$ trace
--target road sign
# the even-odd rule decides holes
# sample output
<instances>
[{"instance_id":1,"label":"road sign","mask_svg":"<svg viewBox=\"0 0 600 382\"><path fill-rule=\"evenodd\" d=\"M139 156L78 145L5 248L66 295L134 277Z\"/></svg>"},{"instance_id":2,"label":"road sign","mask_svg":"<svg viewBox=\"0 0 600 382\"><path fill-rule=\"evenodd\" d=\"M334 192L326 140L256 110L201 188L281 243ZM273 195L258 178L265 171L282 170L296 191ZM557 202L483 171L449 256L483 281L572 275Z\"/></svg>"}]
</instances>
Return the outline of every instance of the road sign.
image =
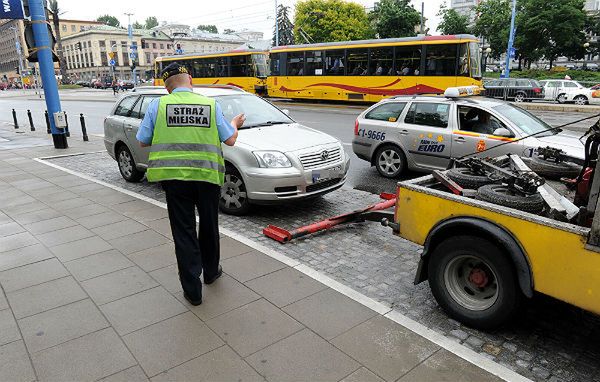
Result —
<instances>
[{"instance_id":1,"label":"road sign","mask_svg":"<svg viewBox=\"0 0 600 382\"><path fill-rule=\"evenodd\" d=\"M175 50L175 53L178 54L182 54L183 52L183 50L182 49L179 49Z\"/></svg>"},{"instance_id":2,"label":"road sign","mask_svg":"<svg viewBox=\"0 0 600 382\"><path fill-rule=\"evenodd\" d=\"M109 62L110 66L115 66L116 64L115 60L113 59L112 58Z\"/></svg>"},{"instance_id":3,"label":"road sign","mask_svg":"<svg viewBox=\"0 0 600 382\"><path fill-rule=\"evenodd\" d=\"M25 17L23 5L22 0L2 0L2 4L0 4L0 19L24 19Z\"/></svg>"},{"instance_id":4,"label":"road sign","mask_svg":"<svg viewBox=\"0 0 600 382\"><path fill-rule=\"evenodd\" d=\"M138 45L134 44L130 46L131 50L135 51L137 50L137 46Z\"/></svg>"},{"instance_id":5,"label":"road sign","mask_svg":"<svg viewBox=\"0 0 600 382\"><path fill-rule=\"evenodd\" d=\"M133 52L132 51L129 55L129 56L131 59L135 59L137 56L137 54Z\"/></svg>"},{"instance_id":6,"label":"road sign","mask_svg":"<svg viewBox=\"0 0 600 382\"><path fill-rule=\"evenodd\" d=\"M510 58L513 58L514 59L516 55L516 51L517 49L513 47L511 47L510 51L509 55L510 53Z\"/></svg>"}]
</instances>

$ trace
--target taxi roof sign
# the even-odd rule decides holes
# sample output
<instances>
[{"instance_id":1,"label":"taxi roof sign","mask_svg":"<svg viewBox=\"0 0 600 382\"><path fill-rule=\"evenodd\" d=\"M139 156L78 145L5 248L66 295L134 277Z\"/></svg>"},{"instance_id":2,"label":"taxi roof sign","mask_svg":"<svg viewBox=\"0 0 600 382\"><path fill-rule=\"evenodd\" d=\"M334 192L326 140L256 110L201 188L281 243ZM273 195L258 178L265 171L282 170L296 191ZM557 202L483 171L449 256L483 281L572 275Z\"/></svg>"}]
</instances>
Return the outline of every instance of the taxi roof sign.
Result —
<instances>
[{"instance_id":1,"label":"taxi roof sign","mask_svg":"<svg viewBox=\"0 0 600 382\"><path fill-rule=\"evenodd\" d=\"M454 87L450 87L445 90L444 96L448 98L453 98L469 96L478 95L480 94L480 87L473 85L475 86Z\"/></svg>"}]
</instances>

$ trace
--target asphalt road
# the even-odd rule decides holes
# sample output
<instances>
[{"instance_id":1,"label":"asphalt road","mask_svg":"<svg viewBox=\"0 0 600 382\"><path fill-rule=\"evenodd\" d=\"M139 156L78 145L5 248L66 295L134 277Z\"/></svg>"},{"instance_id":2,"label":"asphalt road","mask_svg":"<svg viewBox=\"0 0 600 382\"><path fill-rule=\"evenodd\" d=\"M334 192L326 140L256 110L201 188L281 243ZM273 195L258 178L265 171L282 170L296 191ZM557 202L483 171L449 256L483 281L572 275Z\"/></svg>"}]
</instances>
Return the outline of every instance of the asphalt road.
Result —
<instances>
[{"instance_id":1,"label":"asphalt road","mask_svg":"<svg viewBox=\"0 0 600 382\"><path fill-rule=\"evenodd\" d=\"M355 119L366 106L332 105L313 105L294 102L290 103L277 103L282 108L288 109L292 118L298 122L332 135L338 138L343 142L345 150L351 158L351 167L346 187L354 188L374 193L387 192L394 192L396 180L385 179L378 174L374 167L354 155L351 146ZM72 139L80 139L81 135L79 119L79 114L84 113L88 134L102 136L103 132L103 120L113 105L112 90L97 90L85 89L81 90L63 92L61 106L68 114ZM2 92L0 99L0 121L12 122L11 108L16 110L20 126L24 129L29 128L26 111L31 110L34 123L37 129L45 129L44 112L46 108L43 100L38 98L33 92L17 97L12 97L10 93ZM553 126L557 126L583 118L591 116L593 114L540 111L532 112L537 115ZM579 133L585 131L595 120L591 119L564 128ZM420 174L408 173L404 178L411 178Z\"/></svg>"}]
</instances>

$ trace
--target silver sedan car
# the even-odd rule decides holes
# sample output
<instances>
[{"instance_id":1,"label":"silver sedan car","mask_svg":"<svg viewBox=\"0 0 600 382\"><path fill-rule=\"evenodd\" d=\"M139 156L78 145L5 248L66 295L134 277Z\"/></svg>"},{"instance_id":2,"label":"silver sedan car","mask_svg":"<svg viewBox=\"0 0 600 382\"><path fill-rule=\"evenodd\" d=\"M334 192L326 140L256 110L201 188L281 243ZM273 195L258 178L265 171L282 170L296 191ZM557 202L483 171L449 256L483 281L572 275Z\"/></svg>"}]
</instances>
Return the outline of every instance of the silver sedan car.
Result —
<instances>
[{"instance_id":1,"label":"silver sedan car","mask_svg":"<svg viewBox=\"0 0 600 382\"><path fill-rule=\"evenodd\" d=\"M332 136L294 122L287 114L262 98L235 88L206 86L194 88L194 92L217 99L227 120L240 113L246 114L246 122L239 130L237 142L233 147L222 145L226 166L225 183L221 191L220 207L223 212L238 215L246 214L252 204L269 204L316 196L336 190L345 183L350 159L345 153L340 141ZM104 126L105 136L104 140L107 151L118 163L119 169L124 179L132 182L141 181L147 168L149 148L141 148L136 138L136 133L147 108L152 100L167 93L165 88L139 88L119 100L105 119Z\"/></svg>"},{"instance_id":2,"label":"silver sedan car","mask_svg":"<svg viewBox=\"0 0 600 382\"><path fill-rule=\"evenodd\" d=\"M544 131L552 128L541 120L524 110L504 101L480 97L400 96L381 101L360 114L356 121L352 146L354 152L358 157L371 163L383 177L396 178L406 169L427 172L447 167L451 158L456 158L481 152L504 143L501 147L481 154L485 156L497 156L512 153L531 158L539 147L552 147L561 149L571 156L584 159L584 147L576 135L556 130ZM536 133L541 133L535 136L528 137Z\"/></svg>"}]
</instances>

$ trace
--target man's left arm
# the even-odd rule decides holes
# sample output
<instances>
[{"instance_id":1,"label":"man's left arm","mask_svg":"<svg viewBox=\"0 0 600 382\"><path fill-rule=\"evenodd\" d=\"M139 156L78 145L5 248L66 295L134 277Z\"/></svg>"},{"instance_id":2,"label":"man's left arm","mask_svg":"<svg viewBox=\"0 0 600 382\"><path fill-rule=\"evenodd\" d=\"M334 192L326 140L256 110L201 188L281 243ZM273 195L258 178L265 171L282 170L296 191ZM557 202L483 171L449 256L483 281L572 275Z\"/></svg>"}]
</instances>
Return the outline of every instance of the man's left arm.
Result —
<instances>
[{"instance_id":1,"label":"man's left arm","mask_svg":"<svg viewBox=\"0 0 600 382\"><path fill-rule=\"evenodd\" d=\"M160 98L156 98L152 100L147 109L143 119L139 127L136 135L136 139L140 142L140 147L146 147L151 146L158 109L159 103Z\"/></svg>"}]
</instances>

